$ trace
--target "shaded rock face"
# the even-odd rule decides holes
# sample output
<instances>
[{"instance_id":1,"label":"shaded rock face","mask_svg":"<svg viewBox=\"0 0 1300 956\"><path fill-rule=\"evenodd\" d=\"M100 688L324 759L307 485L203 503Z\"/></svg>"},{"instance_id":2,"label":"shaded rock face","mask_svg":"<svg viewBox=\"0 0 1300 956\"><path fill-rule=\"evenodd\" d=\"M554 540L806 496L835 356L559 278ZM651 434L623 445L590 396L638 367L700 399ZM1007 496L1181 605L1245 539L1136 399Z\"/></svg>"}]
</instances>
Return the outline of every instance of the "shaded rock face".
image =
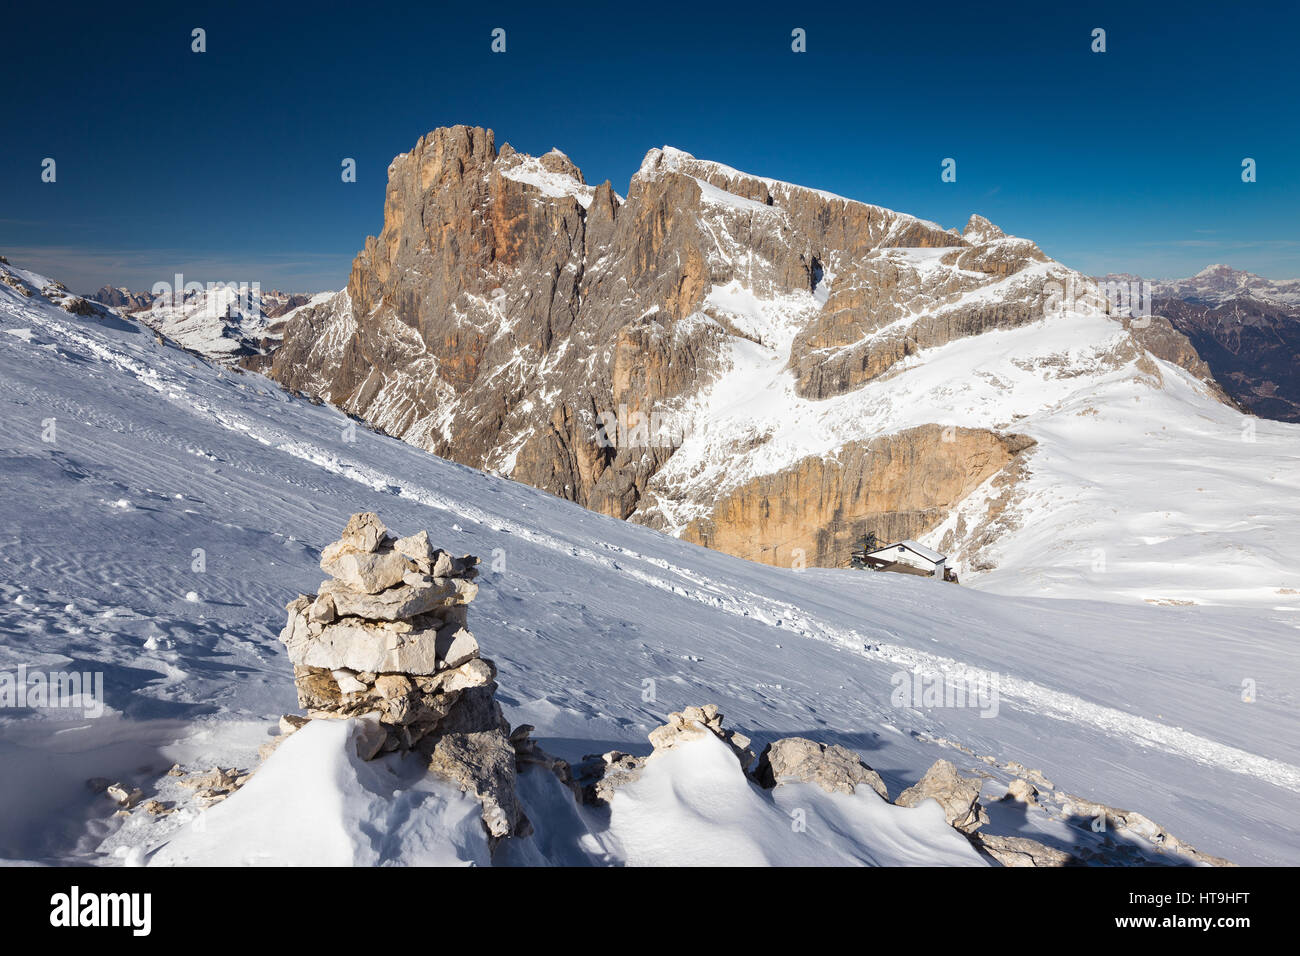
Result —
<instances>
[{"instance_id":1,"label":"shaded rock face","mask_svg":"<svg viewBox=\"0 0 1300 956\"><path fill-rule=\"evenodd\" d=\"M574 770L579 799L586 804L596 806L608 806L619 788L640 778L645 766L645 758L614 750L600 755L586 755Z\"/></svg>"},{"instance_id":2,"label":"shaded rock face","mask_svg":"<svg viewBox=\"0 0 1300 956\"><path fill-rule=\"evenodd\" d=\"M1186 338L1225 392L1240 406L1261 417L1300 423L1300 306L1242 297L1215 304L1175 299L1156 299L1155 308L1161 317Z\"/></svg>"},{"instance_id":3,"label":"shaded rock face","mask_svg":"<svg viewBox=\"0 0 1300 956\"><path fill-rule=\"evenodd\" d=\"M290 294L284 293L273 289L265 306L265 314L268 319L277 319L296 309L309 303L312 296L305 294Z\"/></svg>"},{"instance_id":4,"label":"shaded rock face","mask_svg":"<svg viewBox=\"0 0 1300 956\"><path fill-rule=\"evenodd\" d=\"M466 608L477 592L474 556L455 558L431 546L426 533L394 539L373 512L351 517L340 539L322 549L320 565L333 579L323 582L318 595L301 595L288 605L288 621L281 635L293 666L299 704L311 719L360 718L370 726L360 738L366 760L396 750L418 750L429 759L430 770L474 793L483 805L483 821L492 839L529 832L529 825L515 795L516 754L509 727L495 698L496 666L480 656L478 644L467 628ZM294 733L307 720L286 716L283 729Z\"/></svg>"},{"instance_id":5,"label":"shaded rock face","mask_svg":"<svg viewBox=\"0 0 1300 956\"><path fill-rule=\"evenodd\" d=\"M1024 837L977 834L971 839L975 846L985 851L1004 867L1058 867L1082 865L1082 861L1065 851L1058 848L1049 847L1040 842Z\"/></svg>"},{"instance_id":6,"label":"shaded rock face","mask_svg":"<svg viewBox=\"0 0 1300 956\"><path fill-rule=\"evenodd\" d=\"M719 499L709 518L692 523L681 536L688 540L760 562L790 567L802 560L813 566L835 566L867 531L874 531L882 541L916 539L940 524L958 502L1035 443L1020 435L999 435L991 431L927 425L864 443L849 443L836 456L808 458L777 474L759 477Z\"/></svg>"},{"instance_id":7,"label":"shaded rock face","mask_svg":"<svg viewBox=\"0 0 1300 956\"><path fill-rule=\"evenodd\" d=\"M531 484L602 513L637 521L725 550L782 563L782 552L800 546L811 564L841 564L868 514L881 538L916 534L950 505L957 490L1017 440L990 434L945 447L862 419L845 438L833 463L805 462L808 450L774 453L755 481L719 482L692 459L663 480L668 464L683 462L682 435L707 432L717 419L711 390L735 375L746 353L763 353L762 374L779 376L794 401L823 404L893 375L916 353L983 333L1041 321L1056 287L1076 275L977 215L960 232L887 209L748 174L668 148L649 150L623 198L607 182L593 187L562 152L531 158L497 142L491 130L461 126L431 131L390 165L382 231L355 258L346 290L327 302L298 309L287 323L269 373L286 387L332 403L382 430L447 458ZM817 527L791 516L760 517L779 485L827 492L815 505ZM836 509L829 500L832 487L851 496L898 472L900 455L916 464L910 490ZM764 439L741 424L716 437L740 460ZM663 415L673 427L637 432L636 420ZM894 455L887 466L871 465L866 443Z\"/></svg>"}]
</instances>

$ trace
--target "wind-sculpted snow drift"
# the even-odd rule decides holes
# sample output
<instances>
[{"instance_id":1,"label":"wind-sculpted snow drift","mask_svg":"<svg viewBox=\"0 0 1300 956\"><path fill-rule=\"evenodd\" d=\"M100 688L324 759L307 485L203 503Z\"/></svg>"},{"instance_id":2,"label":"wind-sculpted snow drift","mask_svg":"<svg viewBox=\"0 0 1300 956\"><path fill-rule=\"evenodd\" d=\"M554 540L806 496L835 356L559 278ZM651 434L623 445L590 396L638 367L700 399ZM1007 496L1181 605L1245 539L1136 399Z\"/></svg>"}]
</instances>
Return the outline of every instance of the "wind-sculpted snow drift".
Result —
<instances>
[{"instance_id":1,"label":"wind-sculpted snow drift","mask_svg":"<svg viewBox=\"0 0 1300 956\"><path fill-rule=\"evenodd\" d=\"M0 857L41 862L371 862L622 863L690 861L987 862L996 849L1012 862L1206 862L1168 834L1238 863L1300 861L1300 730L1290 689L1300 683L1294 616L1283 597L1252 607L1149 606L1007 597L900 576L763 567L597 514L522 485L452 464L289 395L262 377L211 366L108 310L82 309L48 279L0 262L0 466L8 518L0 555L0 673L102 673L103 716L88 717L82 699L0 711ZM510 727L519 804L535 832L492 840L476 795L433 773L419 748L360 759L371 718L310 719L260 763L258 755L299 707L278 610L301 594L321 594L321 559L350 515L370 510L402 530L424 529L449 554L481 554L473 633L498 668L496 699ZM893 697L900 688L965 680L975 674L999 693L997 708ZM976 839L952 828L978 779ZM1228 507L1190 498L1188 514L1213 527ZM1279 533L1296 525L1286 498L1269 503ZM874 778L891 794L931 792L910 809L884 800ZM699 735L655 752L647 743L689 728ZM1199 481L1228 464L1179 463ZM736 747L759 755L748 778ZM384 595L357 616L374 621ZM606 805L578 800L589 787Z\"/></svg>"}]
</instances>

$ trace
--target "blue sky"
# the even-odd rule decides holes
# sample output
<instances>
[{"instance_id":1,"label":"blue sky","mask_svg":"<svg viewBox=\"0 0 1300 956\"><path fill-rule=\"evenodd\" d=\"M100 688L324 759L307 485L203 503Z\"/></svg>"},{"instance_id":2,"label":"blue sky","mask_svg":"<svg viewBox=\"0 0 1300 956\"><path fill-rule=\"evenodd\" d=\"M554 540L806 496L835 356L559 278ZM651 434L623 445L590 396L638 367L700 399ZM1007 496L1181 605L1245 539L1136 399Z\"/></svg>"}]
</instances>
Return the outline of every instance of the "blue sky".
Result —
<instances>
[{"instance_id":1,"label":"blue sky","mask_svg":"<svg viewBox=\"0 0 1300 956\"><path fill-rule=\"evenodd\" d=\"M536 155L558 145L582 168L589 183L610 179L621 193L648 148L666 144L749 171L829 190L959 227L976 211L1075 268L1175 278L1219 261L1275 278L1300 276L1300 147L1296 5L1081 3L1063 11L1040 1L1026 4L483 4L261 4L12 5L5 14L0 69L8 109L0 127L0 253L87 292L105 283L144 289L181 271L189 281L247 281L294 291L340 288L365 237L380 230L387 164L432 127L462 123L493 128L498 141ZM1107 53L1090 52L1092 28L1107 29ZM341 183L342 158L357 159L358 182ZM207 30L207 53L189 51L193 27ZM507 53L489 51L494 27L507 29ZM806 29L808 53L790 52L793 28ZM1258 182L1241 182L1242 158L1257 160ZM957 182L939 179L944 157L957 159ZM57 182L39 180L45 156L57 160Z\"/></svg>"}]
</instances>

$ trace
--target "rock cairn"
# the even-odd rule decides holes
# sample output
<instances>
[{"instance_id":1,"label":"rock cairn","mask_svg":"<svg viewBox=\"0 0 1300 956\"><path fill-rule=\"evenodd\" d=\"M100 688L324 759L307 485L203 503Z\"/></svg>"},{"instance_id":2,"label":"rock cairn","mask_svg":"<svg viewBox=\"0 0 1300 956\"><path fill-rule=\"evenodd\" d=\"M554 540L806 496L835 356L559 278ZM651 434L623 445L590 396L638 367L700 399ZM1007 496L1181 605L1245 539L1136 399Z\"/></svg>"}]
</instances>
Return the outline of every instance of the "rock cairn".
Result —
<instances>
[{"instance_id":1,"label":"rock cairn","mask_svg":"<svg viewBox=\"0 0 1300 956\"><path fill-rule=\"evenodd\" d=\"M368 760L393 751L418 751L430 759L430 770L474 792L483 805L484 823L493 839L529 830L515 794L515 753L508 724L495 697L496 666L481 656L478 643L467 627L467 607L476 595L477 557L455 557L432 546L426 532L394 539L374 513L353 514L339 540L322 549L319 567L330 576L315 595L301 595L287 605L288 621L281 635L293 666L299 704L307 713L307 719L286 717L281 728L290 733L311 719L363 718L371 727L358 736L360 756Z\"/></svg>"}]
</instances>

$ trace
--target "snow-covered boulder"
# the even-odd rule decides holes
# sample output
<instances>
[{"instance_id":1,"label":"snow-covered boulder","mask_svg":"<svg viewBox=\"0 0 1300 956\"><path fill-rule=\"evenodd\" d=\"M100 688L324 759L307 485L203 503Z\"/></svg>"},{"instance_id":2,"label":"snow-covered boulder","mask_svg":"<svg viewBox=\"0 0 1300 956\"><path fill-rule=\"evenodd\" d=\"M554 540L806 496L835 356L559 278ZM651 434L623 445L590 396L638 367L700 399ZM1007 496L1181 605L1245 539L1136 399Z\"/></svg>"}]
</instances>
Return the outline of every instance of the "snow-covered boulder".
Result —
<instances>
[{"instance_id":1,"label":"snow-covered boulder","mask_svg":"<svg viewBox=\"0 0 1300 956\"><path fill-rule=\"evenodd\" d=\"M948 826L939 808L931 803L912 809L891 805L869 787L859 787L854 793L830 792L815 784L791 783L766 791L742 772L731 746L708 732L659 751L646 761L640 776L617 789L609 803L608 826L591 834L610 859L632 866L764 866L909 865L977 866L988 864L964 836Z\"/></svg>"},{"instance_id":2,"label":"snow-covered boulder","mask_svg":"<svg viewBox=\"0 0 1300 956\"><path fill-rule=\"evenodd\" d=\"M747 770L756 758L749 748L749 738L723 727L721 714L716 705L708 704L702 707L690 706L668 715L667 723L650 732L649 739L657 753L671 749L680 743L696 739L708 734L715 736L729 747L740 762L742 770Z\"/></svg>"},{"instance_id":3,"label":"snow-covered boulder","mask_svg":"<svg viewBox=\"0 0 1300 956\"><path fill-rule=\"evenodd\" d=\"M854 793L858 784L865 783L878 793L882 799L889 800L887 787L878 773L860 759L856 753L838 745L827 745L801 737L792 737L775 741L767 746L760 757L755 776L764 786L770 788L793 782L818 784L826 792Z\"/></svg>"}]
</instances>

